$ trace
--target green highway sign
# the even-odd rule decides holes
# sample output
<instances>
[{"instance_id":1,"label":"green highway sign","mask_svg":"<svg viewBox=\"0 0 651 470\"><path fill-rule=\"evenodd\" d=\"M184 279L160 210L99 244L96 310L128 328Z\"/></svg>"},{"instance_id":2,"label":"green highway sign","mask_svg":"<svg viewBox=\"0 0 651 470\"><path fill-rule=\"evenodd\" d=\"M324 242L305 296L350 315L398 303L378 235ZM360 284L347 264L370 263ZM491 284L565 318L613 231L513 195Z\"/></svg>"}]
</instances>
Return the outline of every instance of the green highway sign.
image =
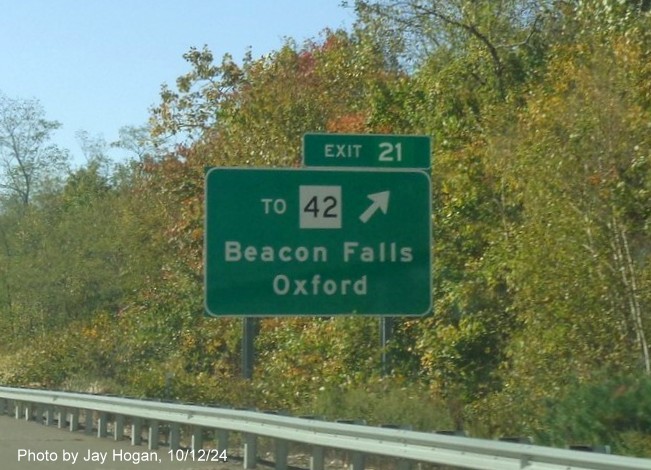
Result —
<instances>
[{"instance_id":1,"label":"green highway sign","mask_svg":"<svg viewBox=\"0 0 651 470\"><path fill-rule=\"evenodd\" d=\"M326 166L349 167L431 169L431 140L429 136L415 135L350 134L306 133L303 137L303 161L305 166L314 167Z\"/></svg>"},{"instance_id":2,"label":"green highway sign","mask_svg":"<svg viewBox=\"0 0 651 470\"><path fill-rule=\"evenodd\" d=\"M423 315L431 312L431 187L428 175L423 171L397 170L258 169L212 168L206 172L205 209L205 311L211 316L344 315Z\"/></svg>"}]
</instances>

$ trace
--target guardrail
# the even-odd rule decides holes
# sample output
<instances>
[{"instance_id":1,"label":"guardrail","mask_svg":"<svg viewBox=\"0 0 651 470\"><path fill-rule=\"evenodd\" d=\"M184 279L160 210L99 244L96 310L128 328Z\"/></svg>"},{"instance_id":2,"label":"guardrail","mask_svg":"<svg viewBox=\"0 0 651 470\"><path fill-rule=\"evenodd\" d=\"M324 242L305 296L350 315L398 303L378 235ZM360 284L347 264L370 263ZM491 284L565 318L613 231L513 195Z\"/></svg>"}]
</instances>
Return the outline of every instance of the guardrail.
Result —
<instances>
[{"instance_id":1,"label":"guardrail","mask_svg":"<svg viewBox=\"0 0 651 470\"><path fill-rule=\"evenodd\" d=\"M109 437L109 423L112 437L117 440L125 438L125 428L130 427L131 444L141 446L143 431L147 430L147 442L150 449L158 448L161 429L165 430L167 443L172 451L180 448L184 439L194 452L204 448L204 436L208 435L207 431L214 431L215 442L212 448L224 450L228 448L229 432L241 433L243 445L243 468L256 469L257 457L257 441L259 437L271 438L274 443L274 463L277 470L287 470L290 442L311 446L310 470L323 470L325 449L336 449L349 451L352 470L363 470L365 456L378 456L395 460L400 470L409 469L415 462L430 463L479 470L647 470L651 469L651 460L626 457L472 438L322 421L257 412L66 392L0 387L0 414L12 414L18 419L35 420L76 431L83 425L86 433L95 433L99 437ZM189 430L182 436L182 426Z\"/></svg>"}]
</instances>

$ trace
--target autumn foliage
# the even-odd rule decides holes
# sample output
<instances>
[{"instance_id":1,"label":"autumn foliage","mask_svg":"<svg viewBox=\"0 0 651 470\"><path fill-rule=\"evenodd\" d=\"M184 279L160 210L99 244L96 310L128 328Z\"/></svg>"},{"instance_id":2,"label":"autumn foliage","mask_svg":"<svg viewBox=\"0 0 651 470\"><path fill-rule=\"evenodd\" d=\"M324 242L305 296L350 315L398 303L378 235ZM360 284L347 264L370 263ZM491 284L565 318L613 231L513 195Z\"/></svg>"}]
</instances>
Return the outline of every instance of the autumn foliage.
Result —
<instances>
[{"instance_id":1,"label":"autumn foliage","mask_svg":"<svg viewBox=\"0 0 651 470\"><path fill-rule=\"evenodd\" d=\"M651 456L649 421L638 412L649 408L651 307L651 19L645 2L590 1L580 2L515 1L477 2L354 1L359 20L351 31L324 31L321 37L300 45L291 41L266 56L216 59L208 47L187 52L188 73L161 89L161 102L152 109L148 150L108 171L98 161L41 188L23 208L4 194L0 200L0 383L83 389L91 386L123 394L274 409L378 422L390 420L423 428L461 428L480 436L525 435L554 446L583 440L613 445L618 452ZM301 136L306 132L425 134L433 138L432 172L434 313L424 318L396 319L394 335L386 351L381 351L376 318L266 318L259 321L257 365L252 380L241 380L241 319L210 319L203 317L203 174L208 166L296 167L301 165ZM47 348L24 347L50 337ZM381 363L382 352L390 353L389 367Z\"/></svg>"}]
</instances>

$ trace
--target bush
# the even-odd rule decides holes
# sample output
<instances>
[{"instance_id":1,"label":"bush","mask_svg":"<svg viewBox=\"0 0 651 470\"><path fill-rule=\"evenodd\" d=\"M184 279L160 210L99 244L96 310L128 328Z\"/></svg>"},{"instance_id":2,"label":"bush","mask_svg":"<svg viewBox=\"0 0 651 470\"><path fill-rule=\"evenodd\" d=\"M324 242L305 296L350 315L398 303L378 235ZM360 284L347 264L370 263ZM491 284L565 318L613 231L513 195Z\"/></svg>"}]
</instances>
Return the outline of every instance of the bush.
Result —
<instances>
[{"instance_id":1,"label":"bush","mask_svg":"<svg viewBox=\"0 0 651 470\"><path fill-rule=\"evenodd\" d=\"M371 425L391 424L411 427L415 430L429 431L434 430L449 430L454 428L454 424L445 401L433 394L423 385L416 383L408 383L396 378L372 378L365 383L346 386L336 386L324 389L316 396L311 406L300 411L330 419L345 419L362 420Z\"/></svg>"},{"instance_id":2,"label":"bush","mask_svg":"<svg viewBox=\"0 0 651 470\"><path fill-rule=\"evenodd\" d=\"M615 453L651 457L651 377L639 375L630 374L622 376L612 376L600 375L588 383L580 384L570 388L564 397L547 404L547 414L543 422L544 428L540 430L536 438L544 444L562 446L577 444L610 445Z\"/></svg>"}]
</instances>

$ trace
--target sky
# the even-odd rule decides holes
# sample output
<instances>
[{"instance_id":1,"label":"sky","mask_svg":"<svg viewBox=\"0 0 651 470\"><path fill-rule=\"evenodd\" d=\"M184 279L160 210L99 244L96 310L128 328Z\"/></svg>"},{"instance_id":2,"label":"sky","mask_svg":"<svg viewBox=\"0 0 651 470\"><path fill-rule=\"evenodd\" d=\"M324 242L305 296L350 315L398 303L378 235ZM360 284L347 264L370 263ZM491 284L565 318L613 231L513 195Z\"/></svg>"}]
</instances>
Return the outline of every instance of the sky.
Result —
<instances>
[{"instance_id":1,"label":"sky","mask_svg":"<svg viewBox=\"0 0 651 470\"><path fill-rule=\"evenodd\" d=\"M147 122L150 108L159 103L159 91L163 82L173 87L177 77L189 71L191 66L181 56L191 48L208 46L218 62L226 52L239 62L249 48L255 59L281 47L288 37L300 43L319 36L324 29L349 28L354 21L354 11L340 6L341 0L0 0L0 92L11 98L39 100L48 119L62 123L52 142L70 151L75 166L85 163L75 134L80 130L111 143L118 139L118 130L124 126L140 126Z\"/></svg>"}]
</instances>

